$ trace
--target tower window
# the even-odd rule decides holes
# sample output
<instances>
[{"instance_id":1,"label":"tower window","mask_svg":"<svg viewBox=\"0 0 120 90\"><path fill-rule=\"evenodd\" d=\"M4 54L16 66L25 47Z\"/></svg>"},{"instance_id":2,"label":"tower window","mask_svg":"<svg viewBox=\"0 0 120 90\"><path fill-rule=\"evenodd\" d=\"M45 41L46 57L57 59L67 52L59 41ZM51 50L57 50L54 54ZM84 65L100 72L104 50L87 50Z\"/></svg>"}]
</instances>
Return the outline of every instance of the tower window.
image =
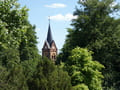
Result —
<instances>
[{"instance_id":1,"label":"tower window","mask_svg":"<svg viewBox=\"0 0 120 90\"><path fill-rule=\"evenodd\" d=\"M54 56L53 54L52 59L56 59L55 54Z\"/></svg>"}]
</instances>

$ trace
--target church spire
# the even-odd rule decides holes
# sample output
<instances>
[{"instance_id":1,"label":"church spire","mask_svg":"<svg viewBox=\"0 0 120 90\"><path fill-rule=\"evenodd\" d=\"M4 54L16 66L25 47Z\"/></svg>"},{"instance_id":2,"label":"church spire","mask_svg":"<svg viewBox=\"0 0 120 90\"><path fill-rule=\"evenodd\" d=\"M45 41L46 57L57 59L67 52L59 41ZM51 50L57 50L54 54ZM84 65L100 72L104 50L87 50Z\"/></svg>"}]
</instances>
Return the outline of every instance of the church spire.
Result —
<instances>
[{"instance_id":1,"label":"church spire","mask_svg":"<svg viewBox=\"0 0 120 90\"><path fill-rule=\"evenodd\" d=\"M51 47L51 43L53 40L51 31L50 22L50 16L49 19L49 24L47 37L47 41Z\"/></svg>"},{"instance_id":2,"label":"church spire","mask_svg":"<svg viewBox=\"0 0 120 90\"><path fill-rule=\"evenodd\" d=\"M57 52L57 48L55 42L52 37L51 29L50 24L50 16L48 20L49 20L48 28L47 39L44 44L42 50L42 56L45 56L52 60L54 63L56 60Z\"/></svg>"}]
</instances>

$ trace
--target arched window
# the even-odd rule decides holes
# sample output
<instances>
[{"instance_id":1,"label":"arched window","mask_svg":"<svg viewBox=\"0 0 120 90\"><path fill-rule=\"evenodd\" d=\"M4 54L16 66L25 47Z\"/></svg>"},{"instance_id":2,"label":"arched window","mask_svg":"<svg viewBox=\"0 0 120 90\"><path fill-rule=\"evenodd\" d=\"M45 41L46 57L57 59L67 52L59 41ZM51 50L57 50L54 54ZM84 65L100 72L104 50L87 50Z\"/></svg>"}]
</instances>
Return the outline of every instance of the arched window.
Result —
<instances>
[{"instance_id":1,"label":"arched window","mask_svg":"<svg viewBox=\"0 0 120 90\"><path fill-rule=\"evenodd\" d=\"M54 59L54 56L52 56L52 59Z\"/></svg>"},{"instance_id":2,"label":"arched window","mask_svg":"<svg viewBox=\"0 0 120 90\"><path fill-rule=\"evenodd\" d=\"M54 53L52 56L52 59L56 59L56 57Z\"/></svg>"},{"instance_id":3,"label":"arched window","mask_svg":"<svg viewBox=\"0 0 120 90\"><path fill-rule=\"evenodd\" d=\"M56 56L54 56L54 59L56 59Z\"/></svg>"}]
</instances>

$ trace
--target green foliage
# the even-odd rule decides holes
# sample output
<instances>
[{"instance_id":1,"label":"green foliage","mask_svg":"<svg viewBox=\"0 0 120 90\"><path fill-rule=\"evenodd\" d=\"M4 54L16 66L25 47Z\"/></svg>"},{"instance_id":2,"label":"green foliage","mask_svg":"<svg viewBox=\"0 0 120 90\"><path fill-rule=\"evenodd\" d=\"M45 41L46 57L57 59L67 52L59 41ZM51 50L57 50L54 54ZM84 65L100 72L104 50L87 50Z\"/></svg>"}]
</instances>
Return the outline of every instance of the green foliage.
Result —
<instances>
[{"instance_id":1,"label":"green foliage","mask_svg":"<svg viewBox=\"0 0 120 90\"><path fill-rule=\"evenodd\" d=\"M18 3L17 4L16 0L1 0L0 3L0 18L1 16L0 21L0 30L1 34L0 32L1 35L0 36L3 36L0 39L0 46L2 49L13 48L18 48L22 38L25 38L24 34L26 33L26 29L29 27L25 24L28 22L27 19L27 13L28 9L24 7L20 9Z\"/></svg>"},{"instance_id":2,"label":"green foliage","mask_svg":"<svg viewBox=\"0 0 120 90\"><path fill-rule=\"evenodd\" d=\"M71 77L71 82L75 89L78 90L87 90L83 88L88 88L88 90L90 89L91 90L102 90L102 80L101 80L103 77L101 72L99 71L103 68L105 67L99 63L100 62L94 61L92 59L92 55L91 57L92 52L91 52L86 49L81 48L77 47L78 48L73 49L71 53L71 57L70 55L68 60L65 64L65 70L68 72Z\"/></svg>"},{"instance_id":3,"label":"green foliage","mask_svg":"<svg viewBox=\"0 0 120 90\"><path fill-rule=\"evenodd\" d=\"M28 18L28 12L27 14L28 9L25 7L20 7L20 6L17 2L17 0L0 0L0 90L69 90L71 89L71 85L70 78L67 73L60 68L54 65L54 63L50 60L43 58L43 60L39 54L36 44L37 44L37 39L35 30L35 26L33 26L29 23Z\"/></svg>"},{"instance_id":4,"label":"green foliage","mask_svg":"<svg viewBox=\"0 0 120 90\"><path fill-rule=\"evenodd\" d=\"M9 73L10 72L7 72L6 68L5 68L1 66L0 67L0 90L8 90L6 89L11 87L8 83L7 77Z\"/></svg>"},{"instance_id":5,"label":"green foliage","mask_svg":"<svg viewBox=\"0 0 120 90\"><path fill-rule=\"evenodd\" d=\"M32 77L36 70L36 68L39 62L42 60L40 56L39 58L37 58L33 60L26 60L21 63L21 64L23 68L23 72L25 76L26 79L28 80Z\"/></svg>"},{"instance_id":6,"label":"green foliage","mask_svg":"<svg viewBox=\"0 0 120 90\"><path fill-rule=\"evenodd\" d=\"M80 7L78 9L77 7L75 13L73 14L78 16L78 18L73 20L71 25L74 27L71 30L69 27L67 38L63 48L62 49L62 53L58 56L58 60L60 63L61 59L64 63L65 62L67 61L70 54L70 51L77 46L81 47L82 48L87 48L92 51L94 52L93 55L93 59L98 61L105 66L105 69L103 70L104 78L105 76L103 85L105 90L109 90L113 88L118 89L120 89L120 79L119 75L120 69L120 46L119 44L120 40L120 24L119 26L120 20L118 16L116 16L116 12L120 12L120 8L119 4L112 6L113 2L115 2L115 0L86 0L85 2L81 2L79 1L78 3ZM113 16L115 15L116 17Z\"/></svg>"},{"instance_id":7,"label":"green foliage","mask_svg":"<svg viewBox=\"0 0 120 90\"><path fill-rule=\"evenodd\" d=\"M0 0L0 39L0 69L2 73L0 73L0 79L1 77L0 86L0 90L27 90L28 88L27 82L31 77L33 74L38 63L38 60L41 60L38 52L37 45L36 47L37 42L35 32L35 26L33 26L29 23L28 18L28 9L25 7L20 7L20 6L17 2L17 0ZM25 61L26 60L28 61Z\"/></svg>"},{"instance_id":8,"label":"green foliage","mask_svg":"<svg viewBox=\"0 0 120 90\"><path fill-rule=\"evenodd\" d=\"M28 90L27 83L26 85L26 80L23 73L22 74L22 69L20 65L17 65L12 68L13 69L8 70L4 67L0 66L0 90Z\"/></svg>"},{"instance_id":9,"label":"green foliage","mask_svg":"<svg viewBox=\"0 0 120 90\"><path fill-rule=\"evenodd\" d=\"M20 90L18 89L23 90L28 90L28 85L27 87L26 79L23 73L22 66L21 65L18 65L14 66L14 67L10 69L8 77L9 82L9 86L10 84L13 89L14 86L14 90ZM13 90L12 88L11 90Z\"/></svg>"},{"instance_id":10,"label":"green foliage","mask_svg":"<svg viewBox=\"0 0 120 90\"><path fill-rule=\"evenodd\" d=\"M29 24L28 25L29 27L26 31L25 35L25 39L23 38L20 44L19 50L20 52L20 58L22 61L26 60L39 58L38 50L36 46L37 42L37 40L36 42L37 38L35 34L36 34L35 30L35 26L33 26Z\"/></svg>"},{"instance_id":11,"label":"green foliage","mask_svg":"<svg viewBox=\"0 0 120 90\"><path fill-rule=\"evenodd\" d=\"M63 71L62 69L58 68L54 65L52 61L51 61L46 58L44 58L40 63L39 61L38 67L37 65L36 71L33 75L28 84L29 85L29 89L31 90L35 89L36 90L41 90L39 89L44 90L70 90L71 86L70 82L70 78L67 73L68 72Z\"/></svg>"},{"instance_id":12,"label":"green foliage","mask_svg":"<svg viewBox=\"0 0 120 90\"><path fill-rule=\"evenodd\" d=\"M11 68L20 63L19 51L15 49L5 49L4 51L0 51L0 57L1 65L2 65L8 68Z\"/></svg>"},{"instance_id":13,"label":"green foliage","mask_svg":"<svg viewBox=\"0 0 120 90\"><path fill-rule=\"evenodd\" d=\"M76 90L89 90L87 86L84 84L80 84L75 86L71 89Z\"/></svg>"}]
</instances>

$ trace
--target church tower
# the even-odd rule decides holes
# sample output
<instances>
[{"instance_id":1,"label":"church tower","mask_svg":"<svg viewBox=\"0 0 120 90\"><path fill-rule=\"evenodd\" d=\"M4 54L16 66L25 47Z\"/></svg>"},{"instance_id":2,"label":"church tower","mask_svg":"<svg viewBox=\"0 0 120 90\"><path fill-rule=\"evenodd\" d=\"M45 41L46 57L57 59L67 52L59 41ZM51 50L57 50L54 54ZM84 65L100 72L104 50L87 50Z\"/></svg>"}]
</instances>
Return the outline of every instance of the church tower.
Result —
<instances>
[{"instance_id":1,"label":"church tower","mask_svg":"<svg viewBox=\"0 0 120 90\"><path fill-rule=\"evenodd\" d=\"M47 35L47 39L46 39L42 49L42 56L46 56L47 57L53 61L57 60L56 59L57 53L57 48L55 42L52 37L51 29L50 24L50 20L49 23L48 31Z\"/></svg>"}]
</instances>

